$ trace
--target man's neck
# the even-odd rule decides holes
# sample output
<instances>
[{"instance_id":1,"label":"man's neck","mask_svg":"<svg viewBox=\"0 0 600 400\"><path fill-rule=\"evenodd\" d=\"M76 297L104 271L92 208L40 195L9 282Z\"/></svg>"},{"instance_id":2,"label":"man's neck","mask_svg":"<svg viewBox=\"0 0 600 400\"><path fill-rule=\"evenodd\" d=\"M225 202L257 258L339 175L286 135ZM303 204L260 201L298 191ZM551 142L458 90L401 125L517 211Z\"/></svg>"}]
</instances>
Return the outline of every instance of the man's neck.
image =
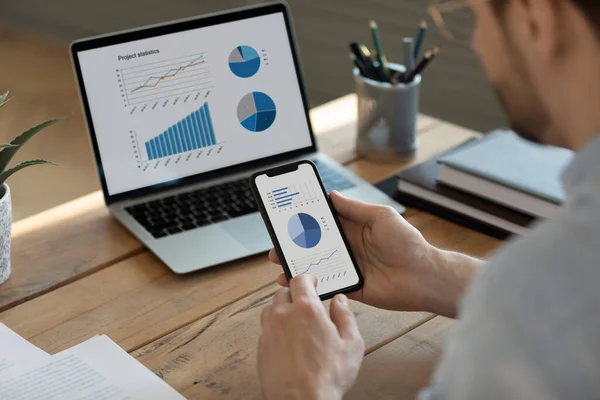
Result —
<instances>
[{"instance_id":1,"label":"man's neck","mask_svg":"<svg viewBox=\"0 0 600 400\"><path fill-rule=\"evenodd\" d=\"M600 134L600 42L594 37L583 43L579 44L561 74L556 75L563 77L549 83L553 88L546 94L552 97L548 101L552 111L553 124L557 129L557 133L560 132L559 136L552 135L551 141L556 142L560 145L576 151L580 150L591 140Z\"/></svg>"}]
</instances>

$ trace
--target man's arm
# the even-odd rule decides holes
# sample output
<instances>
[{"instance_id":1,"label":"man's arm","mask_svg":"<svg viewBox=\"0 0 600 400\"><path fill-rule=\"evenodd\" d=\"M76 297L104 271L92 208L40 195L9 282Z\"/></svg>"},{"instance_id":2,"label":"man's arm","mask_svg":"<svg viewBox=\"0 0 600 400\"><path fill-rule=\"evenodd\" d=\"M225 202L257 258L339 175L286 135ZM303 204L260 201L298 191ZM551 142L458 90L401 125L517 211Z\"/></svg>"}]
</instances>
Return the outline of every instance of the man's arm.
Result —
<instances>
[{"instance_id":1,"label":"man's arm","mask_svg":"<svg viewBox=\"0 0 600 400\"><path fill-rule=\"evenodd\" d=\"M344 230L365 280L364 287L347 297L380 308L401 311L426 311L450 317L455 317L462 297L482 262L466 255L441 250L428 243L417 229L412 226L393 209L389 207L368 204L346 198L334 191L331 198L338 214ZM277 279L280 285L287 286L287 278L283 274ZM279 263L276 253L271 251L270 258L274 263Z\"/></svg>"},{"instance_id":2,"label":"man's arm","mask_svg":"<svg viewBox=\"0 0 600 400\"><path fill-rule=\"evenodd\" d=\"M458 307L481 262L468 256L438 249L427 242L420 233L391 208L367 204L348 199L334 192L331 197L338 213L345 233L365 279L363 288L348 297L376 307L394 310L427 311L452 317L456 316ZM292 290L282 289L276 295L272 306L266 308L262 317L263 332L259 346L259 369L262 386L268 399L300 393L302 398L341 398L351 385L357 374L364 346L358 336L358 329L351 311L343 303L343 297L336 298L331 304L331 319L327 316L319 301L314 287L308 288L306 275L292 279ZM304 296L299 302L292 292L300 286L304 288ZM277 281L283 286L289 286L285 276L281 275ZM270 259L278 264L277 255L272 250Z\"/></svg>"},{"instance_id":3,"label":"man's arm","mask_svg":"<svg viewBox=\"0 0 600 400\"><path fill-rule=\"evenodd\" d=\"M446 251L434 248L430 260L425 267L420 269L417 285L420 293L420 310L452 318L456 318L461 300L464 294L482 265L483 261L459 253Z\"/></svg>"}]
</instances>

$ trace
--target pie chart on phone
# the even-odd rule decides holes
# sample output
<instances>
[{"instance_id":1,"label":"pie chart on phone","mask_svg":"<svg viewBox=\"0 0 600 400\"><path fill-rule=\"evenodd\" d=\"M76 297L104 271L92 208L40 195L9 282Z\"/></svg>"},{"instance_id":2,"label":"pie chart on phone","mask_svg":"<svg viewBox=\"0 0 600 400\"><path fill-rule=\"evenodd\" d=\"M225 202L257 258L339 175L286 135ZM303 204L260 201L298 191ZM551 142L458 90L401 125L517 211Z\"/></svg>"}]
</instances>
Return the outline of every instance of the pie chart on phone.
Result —
<instances>
[{"instance_id":1,"label":"pie chart on phone","mask_svg":"<svg viewBox=\"0 0 600 400\"><path fill-rule=\"evenodd\" d=\"M322 234L320 226L316 219L309 214L303 213L298 213L291 217L288 223L288 232L293 242L300 247L308 249L317 246L320 241Z\"/></svg>"}]
</instances>

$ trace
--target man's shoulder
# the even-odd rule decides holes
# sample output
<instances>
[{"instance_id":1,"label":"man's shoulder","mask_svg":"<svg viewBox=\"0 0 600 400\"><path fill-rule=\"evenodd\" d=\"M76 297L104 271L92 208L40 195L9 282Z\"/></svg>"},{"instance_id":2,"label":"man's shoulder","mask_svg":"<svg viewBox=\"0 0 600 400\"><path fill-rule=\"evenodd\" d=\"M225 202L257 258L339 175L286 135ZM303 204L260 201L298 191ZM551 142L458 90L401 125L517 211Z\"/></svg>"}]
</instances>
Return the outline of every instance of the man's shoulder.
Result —
<instances>
[{"instance_id":1,"label":"man's shoulder","mask_svg":"<svg viewBox=\"0 0 600 400\"><path fill-rule=\"evenodd\" d=\"M474 295L479 302L483 294L490 301L505 303L509 306L525 307L521 310L526 314L535 312L545 314L555 322L578 313L575 310L591 301L600 303L600 291L596 291L600 277L600 191L593 187L584 190L572 197L563 210L554 219L538 224L530 234L509 242L491 258L473 286Z\"/></svg>"},{"instance_id":2,"label":"man's shoulder","mask_svg":"<svg viewBox=\"0 0 600 400\"><path fill-rule=\"evenodd\" d=\"M584 182L576 178L577 188L570 191L568 202L558 216L537 226L531 234L515 239L508 243L490 259L472 285L462 304L459 321L454 326L436 376L433 394L443 394L445 398L600 398L597 380L600 373L600 323L595 317L600 306L600 291L596 289L600 278L600 173L586 174Z\"/></svg>"},{"instance_id":3,"label":"man's shoulder","mask_svg":"<svg viewBox=\"0 0 600 400\"><path fill-rule=\"evenodd\" d=\"M490 265L497 263L519 264L525 260L529 266L529 270L541 266L545 272L549 268L561 268L560 263L568 262L583 266L588 266L587 262L596 259L600 259L600 180L594 180L582 185L578 191L570 196L563 209L553 219L539 223L526 235L508 242L490 261ZM599 268L593 268L599 272Z\"/></svg>"}]
</instances>

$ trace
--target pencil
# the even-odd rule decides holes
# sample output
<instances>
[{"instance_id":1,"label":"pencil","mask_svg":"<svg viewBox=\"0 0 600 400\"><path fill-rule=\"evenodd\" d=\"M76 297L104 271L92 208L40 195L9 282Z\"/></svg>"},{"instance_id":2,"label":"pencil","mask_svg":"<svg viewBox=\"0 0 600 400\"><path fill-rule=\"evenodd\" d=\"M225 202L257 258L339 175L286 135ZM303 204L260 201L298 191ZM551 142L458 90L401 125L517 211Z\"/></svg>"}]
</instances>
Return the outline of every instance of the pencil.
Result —
<instances>
[{"instance_id":1,"label":"pencil","mask_svg":"<svg viewBox=\"0 0 600 400\"><path fill-rule=\"evenodd\" d=\"M375 21L371 20L370 23L370 27L373 39L374 44L377 54L379 64L379 68L380 74L384 77L384 81L390 82L390 80L387 69L387 61L382 49L379 33L378 27Z\"/></svg>"},{"instance_id":2,"label":"pencil","mask_svg":"<svg viewBox=\"0 0 600 400\"><path fill-rule=\"evenodd\" d=\"M413 59L414 57L415 63L418 58L419 58L420 52L427 29L427 23L426 21L422 21L415 41L414 54Z\"/></svg>"},{"instance_id":3,"label":"pencil","mask_svg":"<svg viewBox=\"0 0 600 400\"><path fill-rule=\"evenodd\" d=\"M414 69L407 74L404 80L404 83L408 83L412 82L414 78L424 70L438 54L440 50L437 46L435 48L426 52L424 57L415 69Z\"/></svg>"}]
</instances>

